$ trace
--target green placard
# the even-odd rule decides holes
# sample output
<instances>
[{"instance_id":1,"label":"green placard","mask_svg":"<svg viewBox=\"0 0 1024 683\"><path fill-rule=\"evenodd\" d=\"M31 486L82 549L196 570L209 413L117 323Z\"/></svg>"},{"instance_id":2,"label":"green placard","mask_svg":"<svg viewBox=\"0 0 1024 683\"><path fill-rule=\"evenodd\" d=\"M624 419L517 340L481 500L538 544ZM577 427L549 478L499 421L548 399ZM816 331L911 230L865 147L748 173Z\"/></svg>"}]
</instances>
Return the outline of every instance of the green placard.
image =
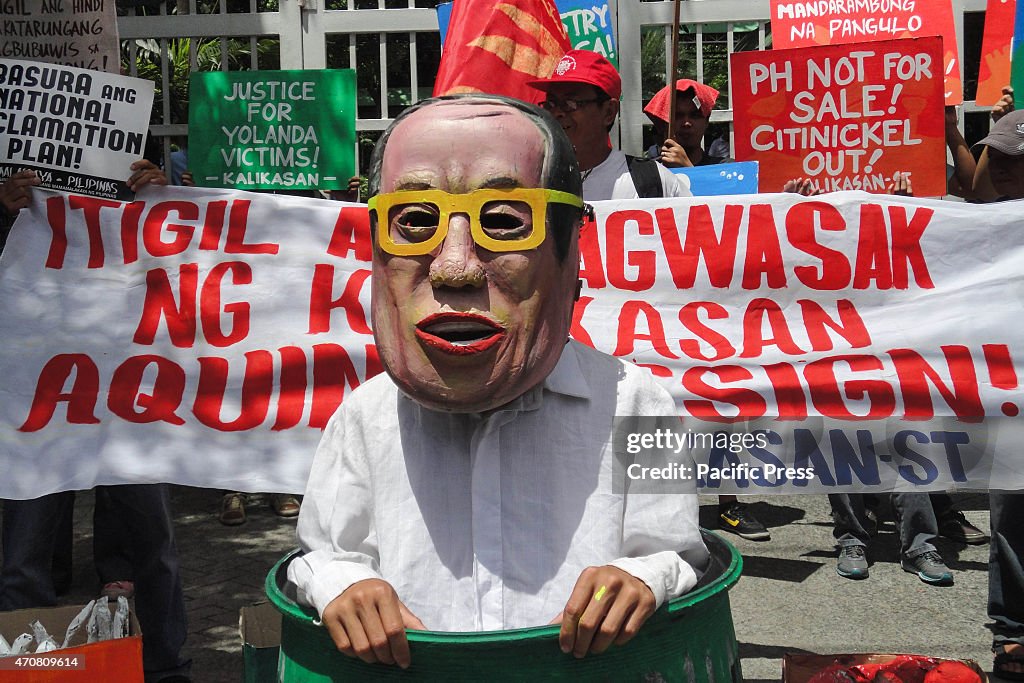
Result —
<instances>
[{"instance_id":1,"label":"green placard","mask_svg":"<svg viewBox=\"0 0 1024 683\"><path fill-rule=\"evenodd\" d=\"M196 72L190 77L189 163L196 185L221 188L298 190L341 189L355 173L355 102L356 82L354 69L226 72Z\"/></svg>"}]
</instances>

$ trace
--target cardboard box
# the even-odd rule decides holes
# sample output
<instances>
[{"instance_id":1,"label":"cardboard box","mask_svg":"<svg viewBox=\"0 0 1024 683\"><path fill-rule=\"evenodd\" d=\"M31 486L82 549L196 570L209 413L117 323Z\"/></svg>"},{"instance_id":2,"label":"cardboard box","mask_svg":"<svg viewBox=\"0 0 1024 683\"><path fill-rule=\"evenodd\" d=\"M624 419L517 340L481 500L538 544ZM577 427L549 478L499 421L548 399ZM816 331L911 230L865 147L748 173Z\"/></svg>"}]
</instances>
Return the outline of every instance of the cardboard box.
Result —
<instances>
[{"instance_id":1,"label":"cardboard box","mask_svg":"<svg viewBox=\"0 0 1024 683\"><path fill-rule=\"evenodd\" d=\"M844 666L853 666L861 664L879 664L888 662L902 655L896 654L862 653L844 654L802 654L786 653L783 658L783 683L807 683L812 676L823 669L833 664L838 663ZM933 657L938 661L959 661L978 673L982 683L986 683L987 677L984 671L972 660L948 660L943 658Z\"/></svg>"},{"instance_id":2,"label":"cardboard box","mask_svg":"<svg viewBox=\"0 0 1024 683\"><path fill-rule=\"evenodd\" d=\"M241 608L239 626L243 644L243 653L244 679L245 683L260 683L266 681L273 681L277 679L277 667L281 641L281 632L282 614L270 603L265 601Z\"/></svg>"},{"instance_id":3,"label":"cardboard box","mask_svg":"<svg viewBox=\"0 0 1024 683\"><path fill-rule=\"evenodd\" d=\"M37 655L29 654L25 658L55 659L64 662L73 657L80 657L80 669L63 666L12 669L11 657L0 659L0 683L31 681L35 683L74 683L78 682L115 681L119 683L143 683L142 646L141 630L133 612L129 614L129 637L87 644L86 626L79 629L67 648ZM59 645L63 642L68 625L83 609L84 605L49 608L27 609L0 613L0 632L10 644L22 633L31 633L30 623L39 620Z\"/></svg>"}]
</instances>

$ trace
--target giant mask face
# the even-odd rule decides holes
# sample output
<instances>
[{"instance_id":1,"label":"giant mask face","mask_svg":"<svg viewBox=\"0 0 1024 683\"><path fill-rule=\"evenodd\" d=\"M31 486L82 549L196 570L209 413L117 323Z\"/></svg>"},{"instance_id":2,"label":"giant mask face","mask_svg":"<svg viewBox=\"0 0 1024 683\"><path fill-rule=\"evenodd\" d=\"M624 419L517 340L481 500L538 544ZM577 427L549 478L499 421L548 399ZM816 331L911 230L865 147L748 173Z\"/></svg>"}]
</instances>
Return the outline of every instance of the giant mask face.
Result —
<instances>
[{"instance_id":1,"label":"giant mask face","mask_svg":"<svg viewBox=\"0 0 1024 683\"><path fill-rule=\"evenodd\" d=\"M538 125L516 108L495 101L441 100L414 111L396 123L385 145L379 171L379 192L370 205L377 212L372 281L373 334L385 369L404 393L430 409L460 412L481 412L502 406L542 382L555 366L567 340L578 276L577 225L573 225L565 256L556 254L553 227L545 223L545 202L579 203L574 196L542 189L547 145Z\"/></svg>"}]
</instances>

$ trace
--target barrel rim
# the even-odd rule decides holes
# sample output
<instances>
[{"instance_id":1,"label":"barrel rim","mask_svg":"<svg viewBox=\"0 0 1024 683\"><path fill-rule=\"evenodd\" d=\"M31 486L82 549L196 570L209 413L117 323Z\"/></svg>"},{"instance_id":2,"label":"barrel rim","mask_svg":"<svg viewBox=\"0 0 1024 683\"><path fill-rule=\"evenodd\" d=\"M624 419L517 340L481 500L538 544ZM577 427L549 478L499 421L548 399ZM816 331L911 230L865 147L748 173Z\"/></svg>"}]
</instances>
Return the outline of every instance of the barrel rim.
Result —
<instances>
[{"instance_id":1,"label":"barrel rim","mask_svg":"<svg viewBox=\"0 0 1024 683\"><path fill-rule=\"evenodd\" d=\"M409 642L446 643L455 644L504 642L551 638L559 633L560 625L547 625L505 630L460 632L417 630L406 630ZM742 556L734 546L714 532L701 528L705 542L729 552L729 561L721 575L707 584L668 602L666 612L671 615L729 589L737 582L742 572ZM273 605L286 616L310 626L320 624L315 609L300 605L286 595L278 586L285 580L287 565L303 551L297 548L283 556L269 571L265 580L265 591Z\"/></svg>"}]
</instances>

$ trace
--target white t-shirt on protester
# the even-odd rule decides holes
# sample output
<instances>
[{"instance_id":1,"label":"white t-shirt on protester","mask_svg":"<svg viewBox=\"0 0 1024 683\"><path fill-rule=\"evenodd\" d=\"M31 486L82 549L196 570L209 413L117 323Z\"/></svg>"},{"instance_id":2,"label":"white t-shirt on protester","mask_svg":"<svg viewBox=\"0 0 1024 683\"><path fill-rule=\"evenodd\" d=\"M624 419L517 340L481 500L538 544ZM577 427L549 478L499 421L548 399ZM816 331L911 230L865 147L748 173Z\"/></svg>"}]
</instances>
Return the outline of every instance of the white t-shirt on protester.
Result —
<instances>
[{"instance_id":1,"label":"white t-shirt on protester","mask_svg":"<svg viewBox=\"0 0 1024 683\"><path fill-rule=\"evenodd\" d=\"M621 150L613 149L605 160L588 172L584 172L583 197L585 201L596 201L614 199L637 199L638 194L627 165L626 155ZM655 163L660 175L664 197L692 197L689 185L689 179L684 175L676 175L660 164Z\"/></svg>"}]
</instances>

